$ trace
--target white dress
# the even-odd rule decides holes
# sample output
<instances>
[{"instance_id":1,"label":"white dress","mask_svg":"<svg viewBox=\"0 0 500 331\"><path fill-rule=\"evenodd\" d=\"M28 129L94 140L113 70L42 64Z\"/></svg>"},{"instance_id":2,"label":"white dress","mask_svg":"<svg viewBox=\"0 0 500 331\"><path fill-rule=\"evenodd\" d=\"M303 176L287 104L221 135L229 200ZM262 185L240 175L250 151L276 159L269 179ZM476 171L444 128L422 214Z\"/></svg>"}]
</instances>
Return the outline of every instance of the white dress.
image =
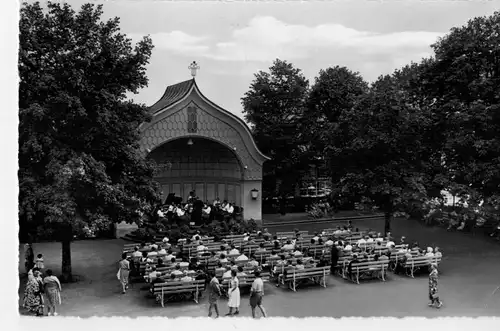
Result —
<instances>
[{"instance_id":1,"label":"white dress","mask_svg":"<svg viewBox=\"0 0 500 331\"><path fill-rule=\"evenodd\" d=\"M238 308L240 305L240 297L239 282L237 277L234 278L230 280L229 297L228 306L231 308ZM233 292L232 289L235 288Z\"/></svg>"}]
</instances>

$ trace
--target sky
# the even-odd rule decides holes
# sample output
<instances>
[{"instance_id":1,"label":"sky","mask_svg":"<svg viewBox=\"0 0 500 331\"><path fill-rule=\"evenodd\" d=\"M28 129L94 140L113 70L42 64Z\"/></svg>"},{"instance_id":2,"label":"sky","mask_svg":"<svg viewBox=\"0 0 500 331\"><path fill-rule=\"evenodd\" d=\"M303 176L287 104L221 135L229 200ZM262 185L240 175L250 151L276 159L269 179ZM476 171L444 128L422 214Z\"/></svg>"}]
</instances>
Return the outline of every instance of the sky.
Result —
<instances>
[{"instance_id":1,"label":"sky","mask_svg":"<svg viewBox=\"0 0 500 331\"><path fill-rule=\"evenodd\" d=\"M121 20L121 30L134 40L139 40L142 36L150 35L155 46L147 70L150 85L130 97L136 101L151 106L161 97L166 87L191 78L188 66L194 60L201 65L195 80L205 96L225 109L243 118L241 99L248 90L256 72L268 69L276 58L289 61L302 70L304 74L312 83L320 70L336 65L345 66L353 71L358 72L368 81L372 82L380 75L390 73L406 64L432 55L431 45L440 37L446 35L452 27L464 25L470 19L477 16L489 15L500 8L500 0L461 0L447 1L401 0L384 1L380 0L282 1L194 1L138 0L93 1L68 0L75 9L87 2L103 4L104 19L118 16Z\"/></svg>"}]
</instances>

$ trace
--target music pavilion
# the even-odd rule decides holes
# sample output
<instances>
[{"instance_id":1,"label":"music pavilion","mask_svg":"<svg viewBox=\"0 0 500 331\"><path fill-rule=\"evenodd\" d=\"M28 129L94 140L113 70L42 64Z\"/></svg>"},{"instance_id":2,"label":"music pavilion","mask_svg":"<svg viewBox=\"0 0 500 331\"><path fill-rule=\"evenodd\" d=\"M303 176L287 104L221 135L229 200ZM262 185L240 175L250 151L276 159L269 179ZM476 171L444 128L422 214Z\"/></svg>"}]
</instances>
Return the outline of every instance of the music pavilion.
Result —
<instances>
[{"instance_id":1,"label":"music pavilion","mask_svg":"<svg viewBox=\"0 0 500 331\"><path fill-rule=\"evenodd\" d=\"M254 141L249 128L243 120L215 104L202 94L195 81L196 71L200 67L194 62L188 69L191 69L192 79L167 87L162 97L149 109L152 116L151 122L142 124L140 128L142 135L140 149L144 156L153 159L158 166L155 179L160 183L164 200L171 192L186 201L190 191L195 191L200 200L212 203L214 199L225 200L243 208L243 219L262 220L261 192L263 163L269 159L259 151Z\"/></svg>"}]
</instances>

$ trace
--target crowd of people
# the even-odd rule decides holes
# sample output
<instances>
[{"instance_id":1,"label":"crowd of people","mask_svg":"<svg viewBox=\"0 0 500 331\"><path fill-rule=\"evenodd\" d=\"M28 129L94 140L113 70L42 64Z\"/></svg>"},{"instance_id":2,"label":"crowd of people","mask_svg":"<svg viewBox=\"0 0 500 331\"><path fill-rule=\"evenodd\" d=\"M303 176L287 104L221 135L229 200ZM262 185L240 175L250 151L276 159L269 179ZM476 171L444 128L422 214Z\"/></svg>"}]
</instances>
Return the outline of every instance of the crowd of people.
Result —
<instances>
[{"instance_id":1,"label":"crowd of people","mask_svg":"<svg viewBox=\"0 0 500 331\"><path fill-rule=\"evenodd\" d=\"M157 212L159 219L166 219L169 221L184 221L191 222L198 224L201 222L207 223L215 219L225 220L232 217L235 212L235 204L225 200L221 202L219 198L217 198L211 203L207 201L203 202L196 196L193 190L184 204L180 198L176 198L173 194L169 195L164 205L159 208Z\"/></svg>"},{"instance_id":2,"label":"crowd of people","mask_svg":"<svg viewBox=\"0 0 500 331\"><path fill-rule=\"evenodd\" d=\"M442 255L438 247L422 249L418 243L407 244L403 236L396 245L390 232L385 237L378 233L370 232L355 242L345 239L354 230L350 224L328 232L317 232L310 239L305 239L297 229L291 238L281 238L270 233L265 229L254 234L244 234L237 246L231 240L221 239L219 249L208 249L203 240L207 240L208 236L199 232L191 237L180 239L178 245L191 245L195 253L188 254L186 261L179 261L180 257L173 253L173 248L166 237L160 244L146 243L136 246L131 256L137 271L141 263L147 263L140 276L151 283L151 292L154 293L153 284L175 281L205 280L209 285L209 302L215 294L211 292L216 279L229 279L228 303L229 315L239 314L239 284L238 279L250 273L256 275L268 266L258 262L259 253L269 252L269 258L277 260L270 270L271 276L282 277L292 269L298 270L308 268L329 266L333 274L337 270L339 258L347 255L351 257L348 268L350 274L355 263L365 261L390 260L391 254L397 252L402 258L390 261L396 274L401 272L408 260L422 256L433 257ZM433 265L429 280L429 295L433 306L440 308L442 304L437 295L437 265ZM258 245L251 254L247 254L246 245ZM126 270L130 270L129 264L120 262L120 269L124 264ZM169 267L167 272L159 272L158 268ZM125 292L127 281L120 278ZM206 269L209 264L216 265L214 270ZM211 305L210 312L215 308L218 317L218 307ZM126 253L122 259L127 260ZM225 294L221 288L221 295ZM157 296L157 301L162 298Z\"/></svg>"},{"instance_id":3,"label":"crowd of people","mask_svg":"<svg viewBox=\"0 0 500 331\"><path fill-rule=\"evenodd\" d=\"M57 305L61 305L61 298L60 294L62 289L59 279L54 275L51 269L44 270L44 262L42 254L38 254L35 260L32 244L29 243L25 245L25 266L28 277L25 288L23 300L23 308L27 309L28 312L37 316L45 316L45 307L47 307L47 316L57 316Z\"/></svg>"}]
</instances>

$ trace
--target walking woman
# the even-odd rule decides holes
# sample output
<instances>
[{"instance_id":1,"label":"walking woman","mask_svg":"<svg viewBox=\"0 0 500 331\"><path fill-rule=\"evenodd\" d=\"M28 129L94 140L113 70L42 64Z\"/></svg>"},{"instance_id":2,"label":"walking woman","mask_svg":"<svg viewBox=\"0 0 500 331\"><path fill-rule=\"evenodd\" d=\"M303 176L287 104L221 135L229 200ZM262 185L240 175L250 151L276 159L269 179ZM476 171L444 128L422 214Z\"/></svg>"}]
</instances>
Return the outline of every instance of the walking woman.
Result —
<instances>
[{"instance_id":1,"label":"walking woman","mask_svg":"<svg viewBox=\"0 0 500 331\"><path fill-rule=\"evenodd\" d=\"M228 301L229 313L225 315L228 316L232 316L233 314L233 309L235 310L234 315L235 315L239 314L240 298L239 282L237 276L237 271L233 269L232 271L231 269L231 279L229 283L229 303Z\"/></svg>"},{"instance_id":2,"label":"walking woman","mask_svg":"<svg viewBox=\"0 0 500 331\"><path fill-rule=\"evenodd\" d=\"M42 294L43 284L40 276L40 272L37 268L28 272L28 279L25 290L23 302L23 307L27 309L30 313L34 313L37 316L43 316L43 299Z\"/></svg>"},{"instance_id":3,"label":"walking woman","mask_svg":"<svg viewBox=\"0 0 500 331\"><path fill-rule=\"evenodd\" d=\"M58 315L56 311L56 305L61 305L61 299L60 294L61 290L61 286L60 282L56 276L54 276L52 270L48 269L46 272L46 276L43 280L45 292L47 299L48 316L56 316Z\"/></svg>"},{"instance_id":4,"label":"walking woman","mask_svg":"<svg viewBox=\"0 0 500 331\"><path fill-rule=\"evenodd\" d=\"M429 274L429 297L430 301L428 305L435 308L441 308L443 304L443 302L439 300L438 289L438 273L437 266L434 262L430 265L431 270Z\"/></svg>"},{"instance_id":5,"label":"walking woman","mask_svg":"<svg viewBox=\"0 0 500 331\"><path fill-rule=\"evenodd\" d=\"M128 287L129 276L130 268L130 264L128 260L127 259L127 253L123 253L122 255L122 259L119 263L119 270L117 274L117 278L118 278L122 286L122 293L125 294Z\"/></svg>"}]
</instances>

